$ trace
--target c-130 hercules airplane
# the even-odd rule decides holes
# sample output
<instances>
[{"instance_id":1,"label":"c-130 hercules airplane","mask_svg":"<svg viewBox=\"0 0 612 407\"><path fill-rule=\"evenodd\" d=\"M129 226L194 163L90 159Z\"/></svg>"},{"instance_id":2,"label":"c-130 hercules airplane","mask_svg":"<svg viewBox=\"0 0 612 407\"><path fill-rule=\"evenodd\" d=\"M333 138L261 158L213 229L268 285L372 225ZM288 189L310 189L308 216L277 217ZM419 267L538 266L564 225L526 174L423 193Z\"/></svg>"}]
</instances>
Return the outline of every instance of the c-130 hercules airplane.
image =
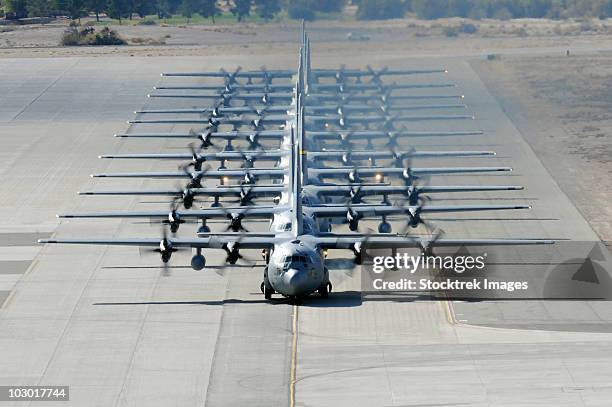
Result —
<instances>
[{"instance_id":1,"label":"c-130 hercules airplane","mask_svg":"<svg viewBox=\"0 0 612 407\"><path fill-rule=\"evenodd\" d=\"M195 238L167 237L165 231L162 238L94 238L42 239L39 243L135 246L151 248L161 256L165 271L174 252L184 249L195 250L190 263L193 269L200 270L206 267L205 249L221 249L227 253L226 262L233 265L241 258L240 249L258 249L263 251L266 263L261 288L267 300L277 293L290 298L301 298L316 292L327 298L332 288L325 258L328 249L352 250L357 265L368 248L418 248L426 253L439 246L534 245L555 243L546 239L510 238L473 239L441 237L441 233L431 233L427 236L392 233L390 227L379 227L379 233L359 233L355 221L371 215L382 216L383 225L387 225L386 216L390 214L405 215L410 226L415 227L424 222L420 219L420 212L529 209L528 205L481 205L431 206L410 198L408 206L390 205L386 198L390 195L406 195L420 189L424 192L462 192L523 189L517 186L438 186L420 186L413 184L417 180L418 168L392 168L374 165L367 167L352 166L343 158L351 155L351 151L343 144L344 150L334 150L332 154L324 154L325 150L317 151L316 136L308 142L307 116L310 84L324 78L332 78L340 85L352 78L369 78L373 86L356 86L365 90L388 89L381 85L383 76L441 72L445 70L404 71L398 70L315 70L310 68L310 42L304 32L297 73L286 71L264 71L168 74L164 76L222 77L225 81L225 91L230 93L237 89L249 89L255 79L270 87L274 78L296 78L285 121L274 134L280 136L280 147L271 157L278 159L275 169L258 168L258 174L278 174L283 181L267 187L254 184L256 179L247 177L251 168L233 169L220 168L217 172L199 171L226 180L226 175L245 175L242 185L232 186L205 187L193 184L194 174L185 170L184 176L191 178L187 189L158 191L158 195L169 195L185 200L185 191L191 190L189 208L195 194L214 196L217 204L220 196L244 195L245 184L249 195L257 195L257 188L261 188L263 194L279 194L274 207L255 206L250 199L241 200L241 208L224 208L220 213L226 215L235 225L228 227L231 233L213 233L206 225L206 218L217 216L217 212L193 212L203 222ZM406 185L387 185L382 177L374 184L365 182L361 177L349 177L350 184L331 184L312 179L308 168L313 165L312 172L334 178L335 173L342 177L359 172L364 178L397 173L403 176ZM239 225L242 218L260 214L271 215L269 233L249 232ZM229 154L230 149L216 153L207 153L207 159L236 159L267 154L259 144L256 150L246 150L236 154ZM481 172L508 171L504 167L454 167L433 169L433 173ZM345 215L353 233L339 234L333 232L327 222L329 218ZM227 138L228 142L237 137L236 127L252 125L252 118L236 117L230 122L234 128ZM321 204L319 197L326 194L350 197L350 201L341 204ZM96 191L83 194L133 195L146 194L155 195L157 191ZM357 193L360 198L367 195L385 194L382 204L367 204L354 200ZM343 159L344 167L325 167L308 158L320 156L322 161ZM313 134L332 136L339 131L321 125L317 118ZM179 221L175 207L163 223L170 224L172 233L177 232ZM373 138L385 138L389 130L354 129ZM61 217L132 217L130 212L122 214L57 215ZM134 173L136 177L156 177L155 173ZM212 133L224 138L217 122ZM364 151L353 155L357 161L367 156ZM378 154L383 158L397 159L397 154ZM357 115L346 122L363 123ZM263 98L265 106L274 106L269 98ZM474 155L492 155L487 152L470 152ZM313 86L312 89L333 89L333 87ZM238 81L245 78L248 86L241 86ZM161 155L134 158L165 158ZM198 158L195 152L183 158ZM182 158L169 154L170 159ZM455 132L460 136L470 132ZM357 108L358 113L368 109ZM351 89L350 84L341 88Z\"/></svg>"}]
</instances>

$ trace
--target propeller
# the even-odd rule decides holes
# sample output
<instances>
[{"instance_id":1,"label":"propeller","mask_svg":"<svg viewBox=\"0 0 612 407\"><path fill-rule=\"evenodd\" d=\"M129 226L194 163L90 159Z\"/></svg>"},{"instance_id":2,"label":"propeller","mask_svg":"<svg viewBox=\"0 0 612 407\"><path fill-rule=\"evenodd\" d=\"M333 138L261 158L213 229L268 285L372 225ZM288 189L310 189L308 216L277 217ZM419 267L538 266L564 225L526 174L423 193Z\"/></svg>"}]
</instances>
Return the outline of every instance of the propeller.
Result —
<instances>
[{"instance_id":1,"label":"propeller","mask_svg":"<svg viewBox=\"0 0 612 407\"><path fill-rule=\"evenodd\" d=\"M181 191L181 195L174 198L177 199L177 198L182 202L183 206L185 209L189 209L192 207L195 200L195 193L190 188L186 188Z\"/></svg>"},{"instance_id":2,"label":"propeller","mask_svg":"<svg viewBox=\"0 0 612 407\"><path fill-rule=\"evenodd\" d=\"M344 165L350 165L352 162L352 158L351 153L349 150L341 155L341 160Z\"/></svg>"},{"instance_id":3,"label":"propeller","mask_svg":"<svg viewBox=\"0 0 612 407\"><path fill-rule=\"evenodd\" d=\"M201 181L204 176L210 169L209 165L204 166L200 171L192 172L189 171L189 166L184 165L179 167L190 179L185 189L199 188L203 188L202 187Z\"/></svg>"},{"instance_id":4,"label":"propeller","mask_svg":"<svg viewBox=\"0 0 612 407\"><path fill-rule=\"evenodd\" d=\"M162 262L162 269L161 276L169 276L170 274L169 262L173 253L180 249L173 247L172 240L167 237L167 233L165 229L166 228L162 228L162 237L158 246L154 248L140 247L140 254L143 255L143 253L157 253L160 255Z\"/></svg>"},{"instance_id":5,"label":"propeller","mask_svg":"<svg viewBox=\"0 0 612 407\"><path fill-rule=\"evenodd\" d=\"M253 108L253 113L259 116L251 121L251 125L252 125L254 130L258 131L263 129L264 125L265 117L267 113L267 108L265 107L262 109ZM267 97L267 93L265 93L262 100L264 104L268 103Z\"/></svg>"},{"instance_id":6,"label":"propeller","mask_svg":"<svg viewBox=\"0 0 612 407\"><path fill-rule=\"evenodd\" d=\"M263 149L263 147L260 143L259 138L259 132L256 131L248 136L247 139L249 146L250 149Z\"/></svg>"},{"instance_id":7,"label":"propeller","mask_svg":"<svg viewBox=\"0 0 612 407\"><path fill-rule=\"evenodd\" d=\"M358 231L359 223L362 217L362 215L360 214L352 208L352 203L350 202L349 201L346 216L349 225L349 229L353 232Z\"/></svg>"},{"instance_id":8,"label":"propeller","mask_svg":"<svg viewBox=\"0 0 612 407\"><path fill-rule=\"evenodd\" d=\"M202 133L198 134L192 129L190 129L189 133L193 135L194 137L199 139L201 143L200 148L200 150L206 149L210 147L215 147L213 143L212 142L212 137L213 129L206 129Z\"/></svg>"},{"instance_id":9,"label":"propeller","mask_svg":"<svg viewBox=\"0 0 612 407\"><path fill-rule=\"evenodd\" d=\"M235 71L231 72L232 73L228 72L222 68L221 71L225 74L225 78L226 86L228 85L232 85L237 83L236 79L238 74L242 69L242 67L238 66Z\"/></svg>"},{"instance_id":10,"label":"propeller","mask_svg":"<svg viewBox=\"0 0 612 407\"><path fill-rule=\"evenodd\" d=\"M227 263L232 264L230 265L235 265L239 259L243 258L239 251L239 242L229 242L231 243L227 243L223 244L223 249L226 251L227 255L225 261Z\"/></svg>"},{"instance_id":11,"label":"propeller","mask_svg":"<svg viewBox=\"0 0 612 407\"><path fill-rule=\"evenodd\" d=\"M354 167L348 174L348 180L352 183L360 183L360 177L358 171L356 167Z\"/></svg>"},{"instance_id":12,"label":"propeller","mask_svg":"<svg viewBox=\"0 0 612 407\"><path fill-rule=\"evenodd\" d=\"M264 65L263 64L260 68L260 70L263 74L263 78L262 79L263 82L266 86L272 83L272 78L269 73L266 66Z\"/></svg>"},{"instance_id":13,"label":"propeller","mask_svg":"<svg viewBox=\"0 0 612 407\"><path fill-rule=\"evenodd\" d=\"M391 131L395 129L394 125L395 121L399 116L398 114L392 115L388 115L388 114L382 116L383 120L383 124L382 127L387 131Z\"/></svg>"},{"instance_id":14,"label":"propeller","mask_svg":"<svg viewBox=\"0 0 612 407\"><path fill-rule=\"evenodd\" d=\"M421 214L425 206L421 204L417 205L405 205L406 201L402 203L397 205L404 208L405 208L404 213L407 217L406 222L401 233L407 235L409 228L415 228L422 224L428 231L435 230L435 227L421 217Z\"/></svg>"},{"instance_id":15,"label":"propeller","mask_svg":"<svg viewBox=\"0 0 612 407\"><path fill-rule=\"evenodd\" d=\"M185 223L185 220L181 216L177 209L177 203L178 197L175 197L172 201L170 211L166 219L162 220L162 224L169 226L172 234L176 234L178 231L181 224Z\"/></svg>"},{"instance_id":16,"label":"propeller","mask_svg":"<svg viewBox=\"0 0 612 407\"><path fill-rule=\"evenodd\" d=\"M373 233L372 229L368 229L366 232L362 241L354 243L353 247L351 249L354 255L354 263L357 265L362 265L364 258L367 254L366 250L368 246L367 247L367 243L370 238L371 234Z\"/></svg>"},{"instance_id":17,"label":"propeller","mask_svg":"<svg viewBox=\"0 0 612 407\"><path fill-rule=\"evenodd\" d=\"M345 79L345 75L344 70L345 72L346 67L343 63L335 74L334 76L335 76L336 83L341 84L343 83Z\"/></svg>"},{"instance_id":18,"label":"propeller","mask_svg":"<svg viewBox=\"0 0 612 407\"><path fill-rule=\"evenodd\" d=\"M362 201L363 195L361 191L362 189L362 185L358 185L356 186L351 186L350 189L349 194L351 203L361 203Z\"/></svg>"},{"instance_id":19,"label":"propeller","mask_svg":"<svg viewBox=\"0 0 612 407\"><path fill-rule=\"evenodd\" d=\"M408 201L410 205L422 205L426 202L430 202L432 199L431 197L426 195L422 195L423 187L427 182L423 182L429 179L421 178L417 178L419 179L414 180L410 188L407 192Z\"/></svg>"},{"instance_id":20,"label":"propeller","mask_svg":"<svg viewBox=\"0 0 612 407\"><path fill-rule=\"evenodd\" d=\"M190 143L188 146L191 153L191 159L190 163L186 164L185 168L193 167L195 171L201 171L202 169L202 164L207 161L207 159L199 154L196 150L193 143Z\"/></svg>"},{"instance_id":21,"label":"propeller","mask_svg":"<svg viewBox=\"0 0 612 407\"><path fill-rule=\"evenodd\" d=\"M239 201L241 206L245 206L248 205L252 203L253 196L251 192L253 187L251 186L253 185L246 185L242 184L244 185L240 185L240 190Z\"/></svg>"},{"instance_id":22,"label":"propeller","mask_svg":"<svg viewBox=\"0 0 612 407\"><path fill-rule=\"evenodd\" d=\"M375 71L372 67L368 65L366 68L371 75L370 82L370 83L374 83L380 86L381 85L383 84L381 77L387 72L389 68L385 67L377 71Z\"/></svg>"},{"instance_id":23,"label":"propeller","mask_svg":"<svg viewBox=\"0 0 612 407\"><path fill-rule=\"evenodd\" d=\"M443 236L444 236L445 232L441 228L437 228L437 229L433 231L430 239L425 240L421 241L421 247L422 253L426 255L431 256L433 255L433 247L434 247L437 240Z\"/></svg>"},{"instance_id":24,"label":"propeller","mask_svg":"<svg viewBox=\"0 0 612 407\"><path fill-rule=\"evenodd\" d=\"M240 252L240 243L244 236L245 235L241 235L235 242L230 242L223 244L222 248L226 251L226 255L225 264L235 265L239 260L246 261L247 265L254 266L257 262L244 257Z\"/></svg>"}]
</instances>

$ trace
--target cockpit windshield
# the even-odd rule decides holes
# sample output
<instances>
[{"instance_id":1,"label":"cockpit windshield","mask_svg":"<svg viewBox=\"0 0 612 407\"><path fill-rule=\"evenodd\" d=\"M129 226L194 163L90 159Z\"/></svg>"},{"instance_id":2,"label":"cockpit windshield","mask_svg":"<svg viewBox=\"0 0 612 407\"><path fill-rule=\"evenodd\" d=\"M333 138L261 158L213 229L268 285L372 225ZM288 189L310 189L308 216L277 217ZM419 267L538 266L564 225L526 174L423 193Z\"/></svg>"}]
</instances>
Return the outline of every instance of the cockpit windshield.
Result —
<instances>
[{"instance_id":1,"label":"cockpit windshield","mask_svg":"<svg viewBox=\"0 0 612 407\"><path fill-rule=\"evenodd\" d=\"M294 255L290 256L286 256L284 259L283 264L283 270L287 270L292 267L294 267L300 265L304 265L307 263L307 259L305 256L301 255Z\"/></svg>"},{"instance_id":2,"label":"cockpit windshield","mask_svg":"<svg viewBox=\"0 0 612 407\"><path fill-rule=\"evenodd\" d=\"M291 231L292 227L291 221L287 223L278 225L277 227L277 231L280 232L287 231Z\"/></svg>"}]
</instances>

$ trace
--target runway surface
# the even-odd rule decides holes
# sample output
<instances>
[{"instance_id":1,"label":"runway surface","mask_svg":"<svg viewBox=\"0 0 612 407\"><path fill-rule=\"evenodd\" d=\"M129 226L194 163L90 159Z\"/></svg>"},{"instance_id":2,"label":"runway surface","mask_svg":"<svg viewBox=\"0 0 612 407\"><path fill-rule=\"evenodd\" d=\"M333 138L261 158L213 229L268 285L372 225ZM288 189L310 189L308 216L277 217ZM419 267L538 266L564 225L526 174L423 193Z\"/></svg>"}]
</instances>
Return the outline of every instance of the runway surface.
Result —
<instances>
[{"instance_id":1,"label":"runway surface","mask_svg":"<svg viewBox=\"0 0 612 407\"><path fill-rule=\"evenodd\" d=\"M50 236L157 236L160 229L149 224L115 220L57 221L56 212L168 208L162 199L121 197L76 197L76 190L166 186L157 180L91 180L90 172L172 169L176 164L97 160L103 153L154 152L185 146L185 141L117 141L111 135L125 130L134 109L168 103L145 100L162 71L229 68L238 64L255 69L265 62L238 56L203 56L190 58L87 58L0 60L0 175L3 187L0 202L0 328L0 385L70 385L71 405L80 406L438 406L608 406L612 395L612 308L608 302L453 302L370 300L361 298L359 273L332 273L335 291L328 302L313 298L297 308L279 300L268 304L259 291L261 267L222 268L218 257L209 256L210 270L198 272L188 269L189 253L176 253L170 277L161 277L158 257L139 254L137 249L112 247L39 247L34 240ZM526 186L520 194L486 194L483 198L520 197L534 206L528 213L481 216L524 220L440 221L449 235L468 237L543 237L595 241L595 234L553 180L465 60L436 58L416 60L396 57L376 64L409 67L448 67L450 74L438 80L455 82L477 120L460 127L485 130L484 136L418 142L416 147L435 146L493 149L499 153L494 159L470 159L474 165L510 165L516 169L511 175L438 177L450 183L506 183ZM343 61L314 54L315 66L362 66L360 56ZM293 67L297 59L297 55L279 56L274 65ZM181 237L193 234L193 227L181 231Z\"/></svg>"}]
</instances>

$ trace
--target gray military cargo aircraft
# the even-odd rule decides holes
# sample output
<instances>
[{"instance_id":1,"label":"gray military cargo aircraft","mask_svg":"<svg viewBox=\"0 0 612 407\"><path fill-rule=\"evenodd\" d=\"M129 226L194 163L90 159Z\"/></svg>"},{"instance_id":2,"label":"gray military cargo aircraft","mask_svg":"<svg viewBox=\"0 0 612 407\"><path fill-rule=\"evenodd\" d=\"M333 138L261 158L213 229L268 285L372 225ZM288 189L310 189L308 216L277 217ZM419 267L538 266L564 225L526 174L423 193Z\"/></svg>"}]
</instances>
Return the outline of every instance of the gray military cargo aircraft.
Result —
<instances>
[{"instance_id":1,"label":"gray military cargo aircraft","mask_svg":"<svg viewBox=\"0 0 612 407\"><path fill-rule=\"evenodd\" d=\"M321 297L327 297L332 287L325 259L327 250L350 250L358 263L367 248L398 248L413 247L425 251L441 246L532 245L553 244L554 240L522 238L449 238L433 232L425 236L391 232L386 215L402 215L408 226L418 226L425 221L419 216L425 212L528 209L530 205L432 205L418 200L422 193L466 192L523 189L519 186L455 186L418 185L415 181L424 175L461 173L508 172L510 167L414 167L397 162L394 156L385 155L395 166L366 166L352 165L360 153L334 151L325 158L351 164L340 167L316 166L316 155L324 150L313 150L313 157L309 158L311 144L316 136L349 138L349 134L391 140L397 129L391 128L396 120L391 116L383 116L384 130L318 129L316 123L312 134L305 127L309 125L305 104L314 99L308 88L327 78L345 86L348 80L366 78L374 85L363 91L382 89L382 77L445 72L445 70L351 70L315 70L310 68L309 42L304 34L297 71L279 70L241 71L162 74L168 76L214 77L223 79L226 85L238 86L240 81L246 79L248 86L255 80L268 85L276 78L297 78L291 94L280 97L232 92L221 94L221 102L245 96L258 97L267 105L277 99L291 102L292 109L283 120L279 120L279 129L255 131L260 137L266 131L280 142L277 167L271 168L250 168L168 172L114 173L94 174L99 177L134 177L189 178L189 184L182 190L126 191L107 191L106 194L155 194L173 196L184 196L236 194L248 205L258 193L279 196L277 206L250 205L186 211L157 212L70 214L62 217L154 217L168 225L173 233L187 217L202 220L217 216L229 218L228 232L212 232L203 224L192 238L169 237L164 233L161 238L59 238L43 239L39 243L136 246L149 247L159 254L165 266L177 250L193 250L191 266L198 271L206 267L205 250L225 250L227 263L234 264L242 257L241 249L264 249L266 263L261 287L266 299L277 293L290 298L301 298L317 291ZM408 205L360 203L364 196L377 193L405 195ZM245 231L241 221L250 215L271 218L270 231L262 233ZM352 233L342 234L331 232L324 221L329 217L343 217L348 221ZM244 185L212 187L201 185L202 179L234 177L245 179ZM358 231L359 220L369 216L382 217L379 233L363 233ZM370 184L362 182L362 178L370 178L378 175L400 178L406 185ZM327 195L348 195L351 200L344 205L322 203L320 198ZM206 159L245 159L244 154L233 156L219 151ZM320 182L325 178L348 178L351 183L337 186ZM251 130L226 133L213 130L208 135L221 134L231 137L255 134ZM261 177L278 178L281 182L268 186L253 184ZM235 127L252 126L252 119L237 119L229 123ZM348 126L359 121L359 117L346 114ZM458 132L445 132L456 136L482 133ZM89 191L86 195L104 195L104 191ZM174 137L168 133L158 137ZM362 96L377 98L376 94ZM342 159L345 154L353 160Z\"/></svg>"}]
</instances>

